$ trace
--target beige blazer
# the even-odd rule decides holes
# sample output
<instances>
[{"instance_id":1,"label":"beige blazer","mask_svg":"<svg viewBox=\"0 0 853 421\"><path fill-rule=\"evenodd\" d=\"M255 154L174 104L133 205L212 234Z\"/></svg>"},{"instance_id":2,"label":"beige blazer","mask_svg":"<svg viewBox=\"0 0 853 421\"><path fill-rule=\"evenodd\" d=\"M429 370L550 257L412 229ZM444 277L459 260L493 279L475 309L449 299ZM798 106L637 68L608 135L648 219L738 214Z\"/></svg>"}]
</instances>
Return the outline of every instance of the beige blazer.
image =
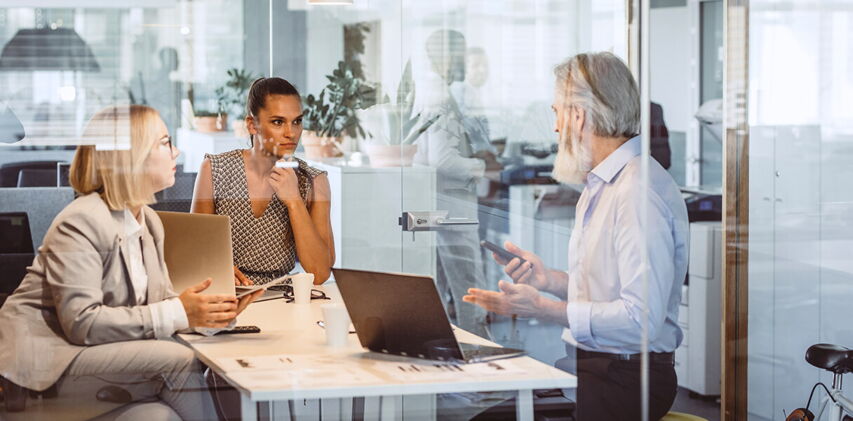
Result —
<instances>
[{"instance_id":1,"label":"beige blazer","mask_svg":"<svg viewBox=\"0 0 853 421\"><path fill-rule=\"evenodd\" d=\"M0 309L0 374L16 384L35 390L43 390L54 384L84 347L119 341L153 339L154 333L149 305L138 305L129 275L130 260L124 238L123 211L111 211L96 192L76 199L57 216L48 230L38 254L23 281ZM145 226L142 234L144 263L148 277L147 303L154 303L177 295L172 287L163 257L163 225L153 210L145 205Z\"/></svg>"}]
</instances>

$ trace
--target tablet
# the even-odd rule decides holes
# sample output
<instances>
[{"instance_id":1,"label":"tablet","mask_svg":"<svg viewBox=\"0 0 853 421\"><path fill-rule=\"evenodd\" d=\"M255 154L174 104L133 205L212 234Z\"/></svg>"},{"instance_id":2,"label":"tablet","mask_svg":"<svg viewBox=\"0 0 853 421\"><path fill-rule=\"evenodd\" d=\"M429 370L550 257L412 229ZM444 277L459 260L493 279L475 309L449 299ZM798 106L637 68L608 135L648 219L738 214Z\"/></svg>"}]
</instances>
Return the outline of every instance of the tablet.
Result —
<instances>
[{"instance_id":1,"label":"tablet","mask_svg":"<svg viewBox=\"0 0 853 421\"><path fill-rule=\"evenodd\" d=\"M249 286L241 286L237 287L237 293L236 297L241 298L258 290L265 289L269 287L286 283L291 277L291 275L286 275L276 279L267 283Z\"/></svg>"}]
</instances>

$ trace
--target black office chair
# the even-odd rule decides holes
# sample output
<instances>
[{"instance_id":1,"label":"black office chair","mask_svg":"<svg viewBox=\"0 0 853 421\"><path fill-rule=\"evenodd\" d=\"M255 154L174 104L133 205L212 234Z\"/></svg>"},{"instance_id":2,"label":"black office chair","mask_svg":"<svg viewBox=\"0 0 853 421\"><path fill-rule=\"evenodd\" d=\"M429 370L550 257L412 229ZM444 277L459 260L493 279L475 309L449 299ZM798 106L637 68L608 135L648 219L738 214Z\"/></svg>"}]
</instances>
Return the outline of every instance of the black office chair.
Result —
<instances>
[{"instance_id":1,"label":"black office chair","mask_svg":"<svg viewBox=\"0 0 853 421\"><path fill-rule=\"evenodd\" d=\"M187 173L183 172L183 166L179 164L175 176L175 184L169 188L155 194L157 203L151 205L152 208L159 211L190 212L192 198L196 177L196 173Z\"/></svg>"},{"instance_id":2,"label":"black office chair","mask_svg":"<svg viewBox=\"0 0 853 421\"><path fill-rule=\"evenodd\" d=\"M26 273L26 268L32 263L34 256L29 223L26 213L19 212L0 213L0 308L4 303L6 299L19 285ZM24 409L27 395L29 391L0 376L0 385L3 389L4 398L6 410L10 412L16 412Z\"/></svg>"},{"instance_id":3,"label":"black office chair","mask_svg":"<svg viewBox=\"0 0 853 421\"><path fill-rule=\"evenodd\" d=\"M64 161L25 161L23 162L12 162L0 165L0 187L18 187L19 178L22 170L52 170L54 175L52 186L56 186L56 173L58 165Z\"/></svg>"},{"instance_id":4,"label":"black office chair","mask_svg":"<svg viewBox=\"0 0 853 421\"><path fill-rule=\"evenodd\" d=\"M57 187L57 174L56 170L46 169L22 169L19 173L17 183L17 187Z\"/></svg>"},{"instance_id":5,"label":"black office chair","mask_svg":"<svg viewBox=\"0 0 853 421\"><path fill-rule=\"evenodd\" d=\"M33 263L34 255L31 232L27 214L23 212L14 212L10 213L0 213L0 294L11 294L20 284L26 273L26 268Z\"/></svg>"}]
</instances>

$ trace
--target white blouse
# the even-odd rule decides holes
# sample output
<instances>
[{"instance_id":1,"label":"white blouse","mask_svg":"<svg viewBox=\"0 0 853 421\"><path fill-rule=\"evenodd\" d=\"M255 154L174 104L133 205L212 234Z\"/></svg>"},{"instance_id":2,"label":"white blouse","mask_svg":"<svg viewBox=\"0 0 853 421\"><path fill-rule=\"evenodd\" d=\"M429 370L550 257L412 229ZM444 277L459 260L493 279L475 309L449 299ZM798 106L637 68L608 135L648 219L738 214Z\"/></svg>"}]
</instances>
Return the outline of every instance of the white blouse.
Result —
<instances>
[{"instance_id":1,"label":"white blouse","mask_svg":"<svg viewBox=\"0 0 853 421\"><path fill-rule=\"evenodd\" d=\"M148 277L144 264L142 249L142 232L145 222L144 212L140 212L138 222L129 210L125 210L124 217L124 227L125 239L128 246L130 266L129 272L135 295L137 305L145 305L147 301ZM170 337L177 331L187 329L189 325L186 313L179 298L175 297L154 303L148 303L155 335L158 340Z\"/></svg>"}]
</instances>

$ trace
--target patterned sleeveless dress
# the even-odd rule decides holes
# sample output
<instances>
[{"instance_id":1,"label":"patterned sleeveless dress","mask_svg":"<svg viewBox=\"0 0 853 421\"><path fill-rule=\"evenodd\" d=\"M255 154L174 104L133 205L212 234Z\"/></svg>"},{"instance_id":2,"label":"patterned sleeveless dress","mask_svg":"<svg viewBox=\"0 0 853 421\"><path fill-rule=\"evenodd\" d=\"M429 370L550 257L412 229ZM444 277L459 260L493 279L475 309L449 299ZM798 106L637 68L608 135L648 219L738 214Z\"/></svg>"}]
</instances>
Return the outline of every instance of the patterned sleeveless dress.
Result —
<instances>
[{"instance_id":1,"label":"patterned sleeveless dress","mask_svg":"<svg viewBox=\"0 0 853 421\"><path fill-rule=\"evenodd\" d=\"M297 257L296 248L287 208L274 194L268 206L260 218L256 218L253 213L249 196L244 162L241 149L213 155L205 154L211 163L215 214L230 216L234 259L234 264L250 279L257 284L262 284L287 274L294 268ZM302 160L297 159L299 166L295 170L298 179L300 196L310 210L313 193L313 179L325 172L309 166Z\"/></svg>"}]
</instances>

